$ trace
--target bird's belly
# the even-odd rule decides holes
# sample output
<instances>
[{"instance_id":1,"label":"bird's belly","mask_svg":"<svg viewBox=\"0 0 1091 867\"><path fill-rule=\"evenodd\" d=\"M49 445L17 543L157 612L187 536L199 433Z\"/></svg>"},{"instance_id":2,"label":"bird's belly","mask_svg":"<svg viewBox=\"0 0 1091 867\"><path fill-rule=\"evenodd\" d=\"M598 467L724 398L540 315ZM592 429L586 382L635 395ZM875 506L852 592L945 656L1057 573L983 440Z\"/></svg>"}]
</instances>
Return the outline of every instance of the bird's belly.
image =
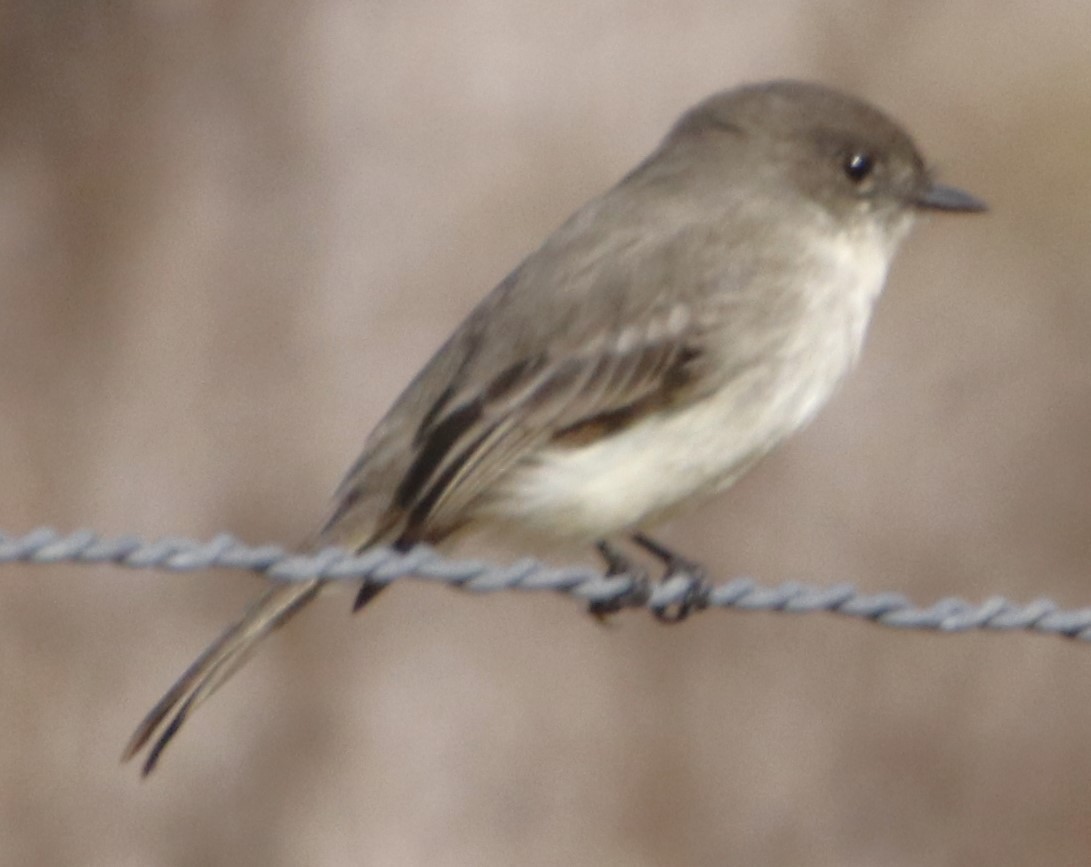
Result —
<instances>
[{"instance_id":1,"label":"bird's belly","mask_svg":"<svg viewBox=\"0 0 1091 867\"><path fill-rule=\"evenodd\" d=\"M650 414L629 427L593 442L570 446L550 445L531 455L511 471L482 506L479 517L515 524L534 535L589 541L649 523L730 485L761 456L808 422L826 402L859 353L871 307L885 276L887 255L880 239L866 238L818 245L814 279L805 296L810 303L805 315L798 316L798 327L785 329L779 344L742 365L727 365L735 371L719 389L692 404Z\"/></svg>"},{"instance_id":2,"label":"bird's belly","mask_svg":"<svg viewBox=\"0 0 1091 867\"><path fill-rule=\"evenodd\" d=\"M582 541L597 539L630 528L650 524L681 507L699 501L732 483L760 456L804 422L824 400L829 390L804 401L780 401L742 379L690 407L646 418L631 427L590 444L571 447L549 446L514 470L491 499L484 516L515 523L532 534Z\"/></svg>"}]
</instances>

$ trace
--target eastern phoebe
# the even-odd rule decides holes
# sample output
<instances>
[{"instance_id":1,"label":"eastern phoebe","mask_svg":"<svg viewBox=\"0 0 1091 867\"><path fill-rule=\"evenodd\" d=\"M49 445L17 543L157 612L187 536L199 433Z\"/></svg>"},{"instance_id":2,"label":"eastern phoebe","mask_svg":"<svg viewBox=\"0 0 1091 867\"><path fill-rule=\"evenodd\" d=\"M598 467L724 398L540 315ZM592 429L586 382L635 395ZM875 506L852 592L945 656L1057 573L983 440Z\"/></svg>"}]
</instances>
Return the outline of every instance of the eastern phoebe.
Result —
<instances>
[{"instance_id":1,"label":"eastern phoebe","mask_svg":"<svg viewBox=\"0 0 1091 867\"><path fill-rule=\"evenodd\" d=\"M974 212L986 207L966 192L936 184L910 137L883 113L849 96L815 84L781 80L717 93L685 113L654 152L610 190L580 208L481 302L425 366L381 420L336 493L334 511L306 547L436 544L461 531L492 525L549 539L597 543L613 567L625 567L606 539L627 535L675 567L681 560L643 535L640 528L728 486L767 452L813 417L859 355L870 314L896 249L920 210ZM142 770L147 774L190 713L244 663L259 641L317 595L325 582L275 583L193 663L137 728L123 756L130 759L158 732ZM366 586L356 601L361 606L372 594Z\"/></svg>"}]
</instances>

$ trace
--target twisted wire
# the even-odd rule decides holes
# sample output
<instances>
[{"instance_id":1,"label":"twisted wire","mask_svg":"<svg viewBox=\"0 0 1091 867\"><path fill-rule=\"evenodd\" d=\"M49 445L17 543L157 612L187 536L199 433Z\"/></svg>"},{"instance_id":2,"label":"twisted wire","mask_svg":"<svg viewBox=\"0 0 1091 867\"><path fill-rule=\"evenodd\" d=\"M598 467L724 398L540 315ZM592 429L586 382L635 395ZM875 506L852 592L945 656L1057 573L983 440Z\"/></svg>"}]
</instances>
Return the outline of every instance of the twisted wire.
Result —
<instances>
[{"instance_id":1,"label":"twisted wire","mask_svg":"<svg viewBox=\"0 0 1091 867\"><path fill-rule=\"evenodd\" d=\"M676 574L653 586L632 575L606 575L585 567L554 568L528 558L500 566L479 561L450 559L423 545L404 552L375 546L358 555L332 548L302 556L273 545L249 546L224 533L204 542L172 537L149 541L133 536L104 537L87 529L64 534L44 526L19 537L0 532L0 563L73 564L112 564L129 568L190 571L216 567L254 571L277 581L298 581L316 577L381 585L409 579L447 584L478 593L512 590L563 592L601 612L642 607L660 614L677 609L693 612L714 608L799 614L826 612L895 628L951 633L978 630L1020 630L1091 641L1091 608L1063 610L1049 599L1041 598L1022 605L994 596L978 604L948 596L922 608L896 592L865 594L844 583L823 587L794 582L766 586L750 578L737 578L721 583L707 583L698 575Z\"/></svg>"}]
</instances>

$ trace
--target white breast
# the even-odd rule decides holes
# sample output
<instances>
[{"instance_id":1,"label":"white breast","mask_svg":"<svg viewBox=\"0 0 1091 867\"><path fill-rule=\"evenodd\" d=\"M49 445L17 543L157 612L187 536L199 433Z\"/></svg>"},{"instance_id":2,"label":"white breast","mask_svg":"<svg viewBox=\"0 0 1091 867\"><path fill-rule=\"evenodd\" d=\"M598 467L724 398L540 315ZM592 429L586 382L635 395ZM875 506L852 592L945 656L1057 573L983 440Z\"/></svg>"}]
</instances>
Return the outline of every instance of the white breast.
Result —
<instances>
[{"instance_id":1,"label":"white breast","mask_svg":"<svg viewBox=\"0 0 1091 867\"><path fill-rule=\"evenodd\" d=\"M588 541L651 522L678 507L729 485L756 459L811 419L826 401L859 354L874 301L885 280L891 254L889 237L874 235L846 234L811 250L814 278L805 294L806 315L782 340L777 356L740 372L715 393L690 407L652 417L594 443L568 448L551 447L532 457L508 477L484 517L516 522L538 534Z\"/></svg>"}]
</instances>

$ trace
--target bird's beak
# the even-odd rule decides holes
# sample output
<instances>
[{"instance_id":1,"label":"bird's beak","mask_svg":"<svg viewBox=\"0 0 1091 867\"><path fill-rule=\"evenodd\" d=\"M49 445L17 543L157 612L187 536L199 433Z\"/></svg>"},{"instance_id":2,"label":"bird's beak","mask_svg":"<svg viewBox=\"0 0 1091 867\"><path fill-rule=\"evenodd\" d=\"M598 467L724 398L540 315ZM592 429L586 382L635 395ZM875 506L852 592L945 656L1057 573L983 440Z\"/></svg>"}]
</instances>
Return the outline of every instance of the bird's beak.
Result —
<instances>
[{"instance_id":1,"label":"bird's beak","mask_svg":"<svg viewBox=\"0 0 1091 867\"><path fill-rule=\"evenodd\" d=\"M917 207L923 209L953 212L980 212L988 210L988 206L981 200L960 189L931 182L917 197L915 203Z\"/></svg>"}]
</instances>

